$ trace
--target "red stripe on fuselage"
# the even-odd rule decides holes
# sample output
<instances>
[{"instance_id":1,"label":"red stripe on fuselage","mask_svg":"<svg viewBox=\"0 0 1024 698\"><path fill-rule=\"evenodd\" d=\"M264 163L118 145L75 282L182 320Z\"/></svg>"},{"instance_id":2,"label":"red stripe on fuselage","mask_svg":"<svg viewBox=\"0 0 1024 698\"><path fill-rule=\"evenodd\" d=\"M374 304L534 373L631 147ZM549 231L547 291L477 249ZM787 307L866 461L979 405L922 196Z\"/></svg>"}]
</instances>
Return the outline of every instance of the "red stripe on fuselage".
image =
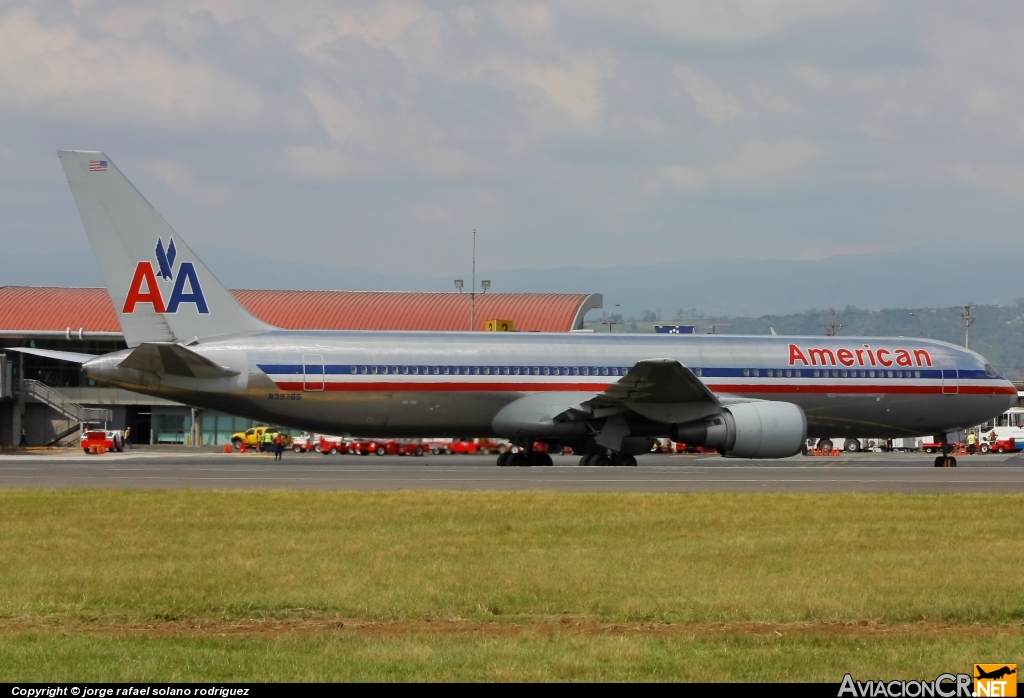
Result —
<instances>
[{"instance_id":1,"label":"red stripe on fuselage","mask_svg":"<svg viewBox=\"0 0 1024 698\"><path fill-rule=\"evenodd\" d=\"M581 383L465 382L325 382L323 391L361 392L482 392L604 392L611 384ZM715 393L768 394L778 395L789 394L869 394L874 395L943 394L943 385L879 385L817 384L711 384L707 387ZM1018 391L1012 386L960 385L955 393L946 394L998 395L1016 395ZM301 381L275 383L282 391L302 391L306 388ZM305 384L319 387L319 382ZM945 386L951 390L956 386Z\"/></svg>"}]
</instances>

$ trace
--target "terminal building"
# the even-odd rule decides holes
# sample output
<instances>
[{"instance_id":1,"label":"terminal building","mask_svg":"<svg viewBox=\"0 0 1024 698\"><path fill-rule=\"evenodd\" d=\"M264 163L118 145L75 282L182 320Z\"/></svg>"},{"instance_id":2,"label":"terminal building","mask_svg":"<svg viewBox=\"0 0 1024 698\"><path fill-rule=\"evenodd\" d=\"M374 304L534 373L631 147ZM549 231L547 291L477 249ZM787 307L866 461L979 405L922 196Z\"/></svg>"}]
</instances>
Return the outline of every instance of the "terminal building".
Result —
<instances>
[{"instance_id":1,"label":"terminal building","mask_svg":"<svg viewBox=\"0 0 1024 698\"><path fill-rule=\"evenodd\" d=\"M4 353L4 347L26 346L97 355L128 348L106 288L24 287L0 286L0 435L3 445L17 444L23 427L30 447L70 442L78 438L82 424L106 423L110 429L131 428L134 443L187 443L191 440L208 445L229 444L231 435L254 425L251 419L207 411L197 416L188 406L116 388L100 387L84 377L74 364L13 352ZM232 292L253 315L270 324L286 329L463 331L471 329L483 332L489 320L510 320L516 332L565 332L581 329L586 312L603 306L601 294L533 294L497 293L477 294L474 301L468 293L237 290Z\"/></svg>"}]
</instances>

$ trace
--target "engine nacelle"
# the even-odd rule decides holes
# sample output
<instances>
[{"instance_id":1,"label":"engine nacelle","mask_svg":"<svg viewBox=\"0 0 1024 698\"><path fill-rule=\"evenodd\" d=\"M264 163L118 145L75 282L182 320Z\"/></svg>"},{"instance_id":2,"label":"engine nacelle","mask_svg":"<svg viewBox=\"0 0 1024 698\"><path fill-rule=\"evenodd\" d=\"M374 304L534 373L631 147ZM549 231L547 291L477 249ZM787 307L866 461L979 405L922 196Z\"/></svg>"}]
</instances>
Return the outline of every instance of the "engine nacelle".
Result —
<instances>
[{"instance_id":1,"label":"engine nacelle","mask_svg":"<svg viewBox=\"0 0 1024 698\"><path fill-rule=\"evenodd\" d=\"M800 451L805 441L807 430L806 417L800 408L792 403L766 401L733 404L726 407L718 414L683 424L672 425L671 436L674 441L717 448L726 456L746 458L780 458L792 456Z\"/></svg>"}]
</instances>

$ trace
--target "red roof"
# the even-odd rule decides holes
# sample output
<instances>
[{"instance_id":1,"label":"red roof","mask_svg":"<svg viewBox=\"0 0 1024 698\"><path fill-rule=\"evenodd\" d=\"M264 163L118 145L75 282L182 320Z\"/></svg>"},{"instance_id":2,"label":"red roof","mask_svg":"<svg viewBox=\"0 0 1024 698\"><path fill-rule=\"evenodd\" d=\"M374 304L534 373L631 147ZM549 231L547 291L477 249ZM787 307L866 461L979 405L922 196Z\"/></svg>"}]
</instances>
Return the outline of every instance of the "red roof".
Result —
<instances>
[{"instance_id":1,"label":"red roof","mask_svg":"<svg viewBox=\"0 0 1024 698\"><path fill-rule=\"evenodd\" d=\"M344 329L461 331L469 329L471 300L469 294L447 293L238 290L232 292L251 313L269 324L288 329ZM0 334L63 333L70 329L70 333L120 333L121 329L106 288L26 287L0 286ZM483 330L487 319L513 320L518 331L563 332L580 327L586 310L601 306L601 296L584 294L534 294L494 293L476 296L475 330Z\"/></svg>"}]
</instances>

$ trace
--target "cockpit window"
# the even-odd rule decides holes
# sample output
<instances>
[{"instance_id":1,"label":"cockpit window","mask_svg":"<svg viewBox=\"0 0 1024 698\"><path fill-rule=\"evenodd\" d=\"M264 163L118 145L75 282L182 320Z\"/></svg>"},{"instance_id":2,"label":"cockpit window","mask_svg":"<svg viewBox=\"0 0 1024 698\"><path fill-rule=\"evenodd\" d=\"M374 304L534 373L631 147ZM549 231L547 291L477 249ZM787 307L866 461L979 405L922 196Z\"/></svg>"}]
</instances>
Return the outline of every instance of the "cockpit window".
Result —
<instances>
[{"instance_id":1,"label":"cockpit window","mask_svg":"<svg viewBox=\"0 0 1024 698\"><path fill-rule=\"evenodd\" d=\"M984 368L985 368L985 372L988 377L996 377L998 374L994 368L991 364L986 362Z\"/></svg>"}]
</instances>

